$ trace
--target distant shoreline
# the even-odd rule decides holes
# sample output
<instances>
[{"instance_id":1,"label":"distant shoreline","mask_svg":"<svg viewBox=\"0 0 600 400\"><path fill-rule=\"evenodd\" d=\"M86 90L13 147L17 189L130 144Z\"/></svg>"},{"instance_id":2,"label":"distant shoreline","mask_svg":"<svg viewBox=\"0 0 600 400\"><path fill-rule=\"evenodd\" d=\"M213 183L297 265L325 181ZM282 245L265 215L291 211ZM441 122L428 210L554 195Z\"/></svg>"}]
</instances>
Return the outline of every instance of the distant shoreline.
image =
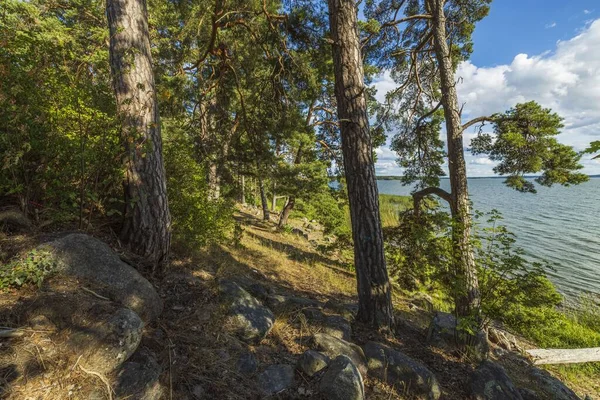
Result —
<instances>
[{"instance_id":1,"label":"distant shoreline","mask_svg":"<svg viewBox=\"0 0 600 400\"><path fill-rule=\"evenodd\" d=\"M377 175L376 180L389 181L394 181L401 180L403 176L378 176ZM468 177L468 179L504 179L507 177L501 176L482 176L478 177ZM588 175L589 178L600 178L600 174L596 174L594 175ZM540 176L538 176L525 176L525 178L536 178ZM449 179L449 177L445 176L441 177L439 178L441 179Z\"/></svg>"}]
</instances>

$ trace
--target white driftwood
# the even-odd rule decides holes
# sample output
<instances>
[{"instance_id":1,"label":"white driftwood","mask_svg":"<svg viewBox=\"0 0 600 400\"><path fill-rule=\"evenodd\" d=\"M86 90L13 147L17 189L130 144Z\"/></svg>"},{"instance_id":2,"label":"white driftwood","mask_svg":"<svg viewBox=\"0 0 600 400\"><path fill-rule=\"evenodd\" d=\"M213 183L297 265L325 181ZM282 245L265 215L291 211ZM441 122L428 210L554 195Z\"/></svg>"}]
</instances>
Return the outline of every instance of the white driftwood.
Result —
<instances>
[{"instance_id":1,"label":"white driftwood","mask_svg":"<svg viewBox=\"0 0 600 400\"><path fill-rule=\"evenodd\" d=\"M600 348L586 348L582 349L539 349L525 350L533 360L533 363L537 365L544 364L566 364L575 363L596 362L600 362Z\"/></svg>"}]
</instances>

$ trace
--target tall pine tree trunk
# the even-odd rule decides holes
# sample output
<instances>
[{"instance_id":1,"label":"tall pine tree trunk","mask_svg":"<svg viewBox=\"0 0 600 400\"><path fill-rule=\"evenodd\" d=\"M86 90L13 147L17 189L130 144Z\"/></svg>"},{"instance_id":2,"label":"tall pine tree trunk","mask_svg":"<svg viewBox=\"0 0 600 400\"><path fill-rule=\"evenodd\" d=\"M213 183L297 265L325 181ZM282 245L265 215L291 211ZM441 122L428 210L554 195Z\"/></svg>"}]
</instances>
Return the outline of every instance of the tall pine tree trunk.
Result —
<instances>
[{"instance_id":1,"label":"tall pine tree trunk","mask_svg":"<svg viewBox=\"0 0 600 400\"><path fill-rule=\"evenodd\" d=\"M283 210L282 211L278 224L279 227L282 228L286 225L289 217L295 205L295 198L294 196L290 196Z\"/></svg>"},{"instance_id":2,"label":"tall pine tree trunk","mask_svg":"<svg viewBox=\"0 0 600 400\"><path fill-rule=\"evenodd\" d=\"M161 266L167 261L171 236L170 226L171 220L168 207L165 172L162 155L162 144L154 78L153 74L145 0L107 0L107 13L110 35L110 61L118 112L122 126L122 139L126 150L125 163L126 168L125 195L127 203L125 222L121 236L131 250L152 262L154 266Z\"/></svg>"},{"instance_id":3,"label":"tall pine tree trunk","mask_svg":"<svg viewBox=\"0 0 600 400\"><path fill-rule=\"evenodd\" d=\"M261 202L263 213L263 220L268 221L270 220L270 215L268 202L264 186L264 183L262 179L259 174L258 180L259 188L260 192Z\"/></svg>"},{"instance_id":4,"label":"tall pine tree trunk","mask_svg":"<svg viewBox=\"0 0 600 400\"><path fill-rule=\"evenodd\" d=\"M467 316L478 312L480 303L479 288L473 250L471 244L470 234L472 225L470 210L466 169L463 146L463 131L462 127L452 61L446 36L446 24L443 0L429 0L433 21L433 33L434 47L439 67L442 101L444 110L447 134L449 173L451 188L450 206L454 222L452 235L455 275L457 287L455 298L456 313L460 316Z\"/></svg>"},{"instance_id":5,"label":"tall pine tree trunk","mask_svg":"<svg viewBox=\"0 0 600 400\"><path fill-rule=\"evenodd\" d=\"M362 56L357 24L357 5L354 0L328 0L330 28L333 41L333 56L338 119L340 125L345 174L347 182L353 235L355 264L359 301L359 308L357 319L374 327L389 328L393 323L393 310L391 300L391 290L384 255L384 245L379 210L378 195L367 111Z\"/></svg>"}]
</instances>

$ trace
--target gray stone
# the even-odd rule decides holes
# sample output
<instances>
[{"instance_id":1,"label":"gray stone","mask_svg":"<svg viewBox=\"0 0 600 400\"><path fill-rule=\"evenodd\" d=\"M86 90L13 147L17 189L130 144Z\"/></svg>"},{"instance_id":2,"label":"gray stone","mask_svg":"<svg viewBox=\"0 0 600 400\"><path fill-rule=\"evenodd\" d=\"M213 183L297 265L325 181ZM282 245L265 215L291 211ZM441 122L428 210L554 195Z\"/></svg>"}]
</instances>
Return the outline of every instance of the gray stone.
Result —
<instances>
[{"instance_id":1,"label":"gray stone","mask_svg":"<svg viewBox=\"0 0 600 400\"><path fill-rule=\"evenodd\" d=\"M308 350L300 356L298 361L297 368L306 375L312 377L318 373L326 368L330 361L329 357L325 355L314 350Z\"/></svg>"},{"instance_id":2,"label":"gray stone","mask_svg":"<svg viewBox=\"0 0 600 400\"><path fill-rule=\"evenodd\" d=\"M107 245L101 241L91 236L83 234L71 234L42 246L51 250L57 263L57 273L85 280L92 290L109 298L114 301L135 311L146 322L155 319L162 311L163 303L151 283L147 280L132 267L122 261L116 253Z\"/></svg>"},{"instance_id":3,"label":"gray stone","mask_svg":"<svg viewBox=\"0 0 600 400\"><path fill-rule=\"evenodd\" d=\"M473 395L476 400L523 400L522 396L504 370L501 366L491 361L486 360L481 363L473 373L471 377L471 390Z\"/></svg>"},{"instance_id":4,"label":"gray stone","mask_svg":"<svg viewBox=\"0 0 600 400\"><path fill-rule=\"evenodd\" d=\"M541 400L541 397L534 391L530 389L524 388L519 388L518 390L524 400Z\"/></svg>"},{"instance_id":5,"label":"gray stone","mask_svg":"<svg viewBox=\"0 0 600 400\"><path fill-rule=\"evenodd\" d=\"M330 335L347 341L351 339L352 333L352 329L350 324L347 320L340 316L332 315L334 316L327 316L322 322L323 328L323 332Z\"/></svg>"},{"instance_id":6,"label":"gray stone","mask_svg":"<svg viewBox=\"0 0 600 400\"><path fill-rule=\"evenodd\" d=\"M265 300L269 297L270 293L269 289L263 285L259 283L253 283L249 285L248 284L247 290L248 292L257 298L261 300Z\"/></svg>"},{"instance_id":7,"label":"gray stone","mask_svg":"<svg viewBox=\"0 0 600 400\"><path fill-rule=\"evenodd\" d=\"M82 328L69 337L70 348L77 354L81 356L79 363L87 369L100 373L112 372L127 360L136 350L141 340L144 323L135 312L127 308L120 308L106 321L99 321L89 327Z\"/></svg>"},{"instance_id":8,"label":"gray stone","mask_svg":"<svg viewBox=\"0 0 600 400\"><path fill-rule=\"evenodd\" d=\"M340 355L334 359L330 366L324 374L319 387L321 393L327 400L363 400L365 397L363 380L361 374L350 358L344 355Z\"/></svg>"},{"instance_id":9,"label":"gray stone","mask_svg":"<svg viewBox=\"0 0 600 400\"><path fill-rule=\"evenodd\" d=\"M273 294L269 295L266 301L267 305L274 310L291 310L307 308L309 307L318 308L322 305L319 301L300 297L286 296Z\"/></svg>"},{"instance_id":10,"label":"gray stone","mask_svg":"<svg viewBox=\"0 0 600 400\"><path fill-rule=\"evenodd\" d=\"M429 327L427 338L428 342L436 346L444 348L468 347L472 356L481 360L487 358L489 351L489 345L486 332L482 330L473 335L457 331L458 322L453 314L441 312L436 312Z\"/></svg>"},{"instance_id":11,"label":"gray stone","mask_svg":"<svg viewBox=\"0 0 600 400\"><path fill-rule=\"evenodd\" d=\"M411 298L411 303L422 309L423 309L429 312L433 312L434 309L433 300L431 296L425 293L418 293Z\"/></svg>"},{"instance_id":12,"label":"gray stone","mask_svg":"<svg viewBox=\"0 0 600 400\"><path fill-rule=\"evenodd\" d=\"M532 367L529 374L533 381L535 382L536 388L544 392L554 400L580 400L580 397L576 394L562 382L546 371L536 367Z\"/></svg>"},{"instance_id":13,"label":"gray stone","mask_svg":"<svg viewBox=\"0 0 600 400\"><path fill-rule=\"evenodd\" d=\"M149 350L141 349L134 354L131 359L123 364L117 374L116 383L114 388L117 398L125 398L133 400L157 400L161 399L164 393L159 381L162 370L154 355Z\"/></svg>"},{"instance_id":14,"label":"gray stone","mask_svg":"<svg viewBox=\"0 0 600 400\"><path fill-rule=\"evenodd\" d=\"M16 208L10 208L0 212L0 230L7 229L11 231L20 232L25 232L31 230L32 224L28 217Z\"/></svg>"},{"instance_id":15,"label":"gray stone","mask_svg":"<svg viewBox=\"0 0 600 400\"><path fill-rule=\"evenodd\" d=\"M270 396L284 391L290 388L294 384L295 378L294 373L295 375L294 369L292 366L285 364L278 364L274 365L271 365L264 370L258 377L258 384L263 394Z\"/></svg>"},{"instance_id":16,"label":"gray stone","mask_svg":"<svg viewBox=\"0 0 600 400\"><path fill-rule=\"evenodd\" d=\"M381 380L398 389L402 393L407 393L431 400L435 400L439 398L441 394L439 384L434 374L424 365L401 352L382 344L374 342L368 342L364 347L365 356L367 358L369 374Z\"/></svg>"},{"instance_id":17,"label":"gray stone","mask_svg":"<svg viewBox=\"0 0 600 400\"><path fill-rule=\"evenodd\" d=\"M258 343L269 333L273 326L275 317L271 311L233 281L223 280L219 284L219 290L224 301L228 308L228 319L227 323L238 337L244 341L250 343Z\"/></svg>"},{"instance_id":18,"label":"gray stone","mask_svg":"<svg viewBox=\"0 0 600 400\"><path fill-rule=\"evenodd\" d=\"M318 350L319 350L331 358L335 358L341 355L348 356L364 376L367 372L367 365L364 353L361 347L357 345L324 333L318 333L313 336L313 340Z\"/></svg>"},{"instance_id":19,"label":"gray stone","mask_svg":"<svg viewBox=\"0 0 600 400\"><path fill-rule=\"evenodd\" d=\"M246 375L251 375L255 373L258 367L258 363L254 355L250 352L246 352L241 355L238 360L236 366L237 372Z\"/></svg>"}]
</instances>

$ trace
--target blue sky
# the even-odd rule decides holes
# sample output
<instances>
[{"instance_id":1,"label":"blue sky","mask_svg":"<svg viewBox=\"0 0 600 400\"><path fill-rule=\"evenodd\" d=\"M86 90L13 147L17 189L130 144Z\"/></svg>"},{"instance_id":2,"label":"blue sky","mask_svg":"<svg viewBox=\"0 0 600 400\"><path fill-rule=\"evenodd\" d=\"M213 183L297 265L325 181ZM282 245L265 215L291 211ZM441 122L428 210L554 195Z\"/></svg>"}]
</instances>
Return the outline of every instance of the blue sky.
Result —
<instances>
[{"instance_id":1,"label":"blue sky","mask_svg":"<svg viewBox=\"0 0 600 400\"><path fill-rule=\"evenodd\" d=\"M535 100L559 113L565 120L565 126L559 140L581 151L593 140L600 140L600 0L494 0L489 16L477 25L474 36L474 53L469 61L459 66L456 76L462 78L458 89L460 102L465 104L463 115L465 120L478 116L501 112L520 102ZM399 175L403 172L395 163L396 155L386 146L377 149L378 159L376 167L378 175ZM493 162L485 157L470 155L467 151L466 159L469 176L493 176ZM380 98L396 85L385 72L375 83ZM582 161L585 173L600 174L600 160L593 160L586 155ZM474 131L466 131L465 138L466 148L474 135Z\"/></svg>"}]
</instances>

